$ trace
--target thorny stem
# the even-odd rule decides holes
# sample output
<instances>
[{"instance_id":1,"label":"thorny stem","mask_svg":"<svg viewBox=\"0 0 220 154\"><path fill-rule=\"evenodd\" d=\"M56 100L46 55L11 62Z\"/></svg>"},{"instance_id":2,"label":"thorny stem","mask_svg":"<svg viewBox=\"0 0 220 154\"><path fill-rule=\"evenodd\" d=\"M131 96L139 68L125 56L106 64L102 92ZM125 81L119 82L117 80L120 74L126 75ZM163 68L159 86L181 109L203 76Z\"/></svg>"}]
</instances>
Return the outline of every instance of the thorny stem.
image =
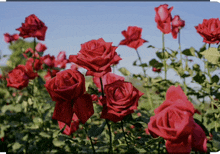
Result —
<instances>
[{"instance_id":1,"label":"thorny stem","mask_svg":"<svg viewBox=\"0 0 220 154\"><path fill-rule=\"evenodd\" d=\"M93 154L95 154L96 153L93 142L91 136L88 135L87 126L88 125L84 124L85 131L88 136L90 140L91 145L93 150Z\"/></svg>"},{"instance_id":2,"label":"thorny stem","mask_svg":"<svg viewBox=\"0 0 220 154\"><path fill-rule=\"evenodd\" d=\"M127 139L125 133L123 126L123 120L121 120L121 125L124 136L127 146L128 151L129 149L129 147Z\"/></svg>"},{"instance_id":3,"label":"thorny stem","mask_svg":"<svg viewBox=\"0 0 220 154\"><path fill-rule=\"evenodd\" d=\"M165 52L165 44L164 37L164 33L162 33L162 49L164 62L162 63L164 63L165 75L165 81L167 78L167 70L166 65Z\"/></svg>"}]
</instances>

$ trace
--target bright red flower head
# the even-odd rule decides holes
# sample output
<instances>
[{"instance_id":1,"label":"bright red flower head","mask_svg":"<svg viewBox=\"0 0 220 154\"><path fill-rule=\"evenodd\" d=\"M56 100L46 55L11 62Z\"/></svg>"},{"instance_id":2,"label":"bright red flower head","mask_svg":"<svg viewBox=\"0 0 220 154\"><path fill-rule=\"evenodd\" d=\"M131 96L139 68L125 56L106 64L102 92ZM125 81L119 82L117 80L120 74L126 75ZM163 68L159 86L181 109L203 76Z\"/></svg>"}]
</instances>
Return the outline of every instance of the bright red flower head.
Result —
<instances>
[{"instance_id":1,"label":"bright red flower head","mask_svg":"<svg viewBox=\"0 0 220 154\"><path fill-rule=\"evenodd\" d=\"M24 89L23 88L28 86L29 80L29 78L26 71L26 67L23 65L18 65L18 66L8 73L8 78L6 78L7 82L7 86L9 87L13 87L20 90L20 89Z\"/></svg>"},{"instance_id":2,"label":"bright red flower head","mask_svg":"<svg viewBox=\"0 0 220 154\"><path fill-rule=\"evenodd\" d=\"M38 58L40 57L38 53L37 52L33 52L35 51L31 48L30 48L26 49L26 50L23 54L23 56L27 59L28 57L32 57L35 58L33 57Z\"/></svg>"},{"instance_id":3,"label":"bright red flower head","mask_svg":"<svg viewBox=\"0 0 220 154\"><path fill-rule=\"evenodd\" d=\"M64 68L66 68L66 64L69 62L67 58L66 60L66 52L65 51L61 51L58 55L55 60L55 67Z\"/></svg>"},{"instance_id":4,"label":"bright red flower head","mask_svg":"<svg viewBox=\"0 0 220 154\"><path fill-rule=\"evenodd\" d=\"M141 38L142 28L140 28L136 26L129 26L127 29L127 31L123 30L125 31L122 31L122 35L126 38L125 39L121 41L119 45L126 45L137 50L137 48L141 46L142 45L144 44L142 43L149 42Z\"/></svg>"},{"instance_id":5,"label":"bright red flower head","mask_svg":"<svg viewBox=\"0 0 220 154\"><path fill-rule=\"evenodd\" d=\"M171 32L171 21L172 19L171 12L173 9L173 7L172 7L168 9L168 5L167 4L163 4L163 5L158 6L160 7L155 7L156 14L155 19L156 24L157 22L157 28L161 30L161 32L164 32L162 33L167 34Z\"/></svg>"},{"instance_id":6,"label":"bright red flower head","mask_svg":"<svg viewBox=\"0 0 220 154\"><path fill-rule=\"evenodd\" d=\"M152 70L154 72L161 72L161 69L153 67Z\"/></svg>"},{"instance_id":7,"label":"bright red flower head","mask_svg":"<svg viewBox=\"0 0 220 154\"><path fill-rule=\"evenodd\" d=\"M131 83L120 80L119 80L107 85L105 85L104 90L106 96L102 97L100 100L100 101L103 105L103 109L102 111L101 118L106 119L108 119L114 122L117 122L123 120L124 117L132 113L137 109L138 103L139 98L143 95L143 93L136 89Z\"/></svg>"},{"instance_id":8,"label":"bright red flower head","mask_svg":"<svg viewBox=\"0 0 220 154\"><path fill-rule=\"evenodd\" d=\"M172 35L175 40L177 37L178 32L179 34L180 29L184 27L185 25L185 21L181 19L180 18L178 15L175 15L172 21Z\"/></svg>"},{"instance_id":9,"label":"bright red flower head","mask_svg":"<svg viewBox=\"0 0 220 154\"><path fill-rule=\"evenodd\" d=\"M44 52L47 48L45 44L39 43L38 43L35 48L37 52Z\"/></svg>"},{"instance_id":10,"label":"bright red flower head","mask_svg":"<svg viewBox=\"0 0 220 154\"><path fill-rule=\"evenodd\" d=\"M199 34L203 37L203 42L211 44L215 44L216 43L217 45L220 41L220 22L219 18L212 18L210 19L204 19L202 24L200 24L197 26L195 26L195 28Z\"/></svg>"},{"instance_id":11,"label":"bright red flower head","mask_svg":"<svg viewBox=\"0 0 220 154\"><path fill-rule=\"evenodd\" d=\"M15 41L19 39L19 35L17 34L10 35L9 33L5 33L4 36L4 41L7 43L11 43L9 42Z\"/></svg>"},{"instance_id":12,"label":"bright red flower head","mask_svg":"<svg viewBox=\"0 0 220 154\"><path fill-rule=\"evenodd\" d=\"M22 26L19 28L15 30L21 31L20 32L19 36L24 37L22 38L35 37L39 40L40 40L44 41L45 37L45 35L47 28L44 23L40 20L39 21L38 17L33 14L31 14L31 15L25 18L25 23L22 23Z\"/></svg>"},{"instance_id":13,"label":"bright red flower head","mask_svg":"<svg viewBox=\"0 0 220 154\"><path fill-rule=\"evenodd\" d=\"M70 55L69 57L69 61L74 63L86 69L87 69L87 71L86 75L88 75L100 77L109 72L111 72L111 68L110 66L114 64L117 64L120 59L121 61L121 59L115 51L117 47L114 46L113 47L111 42L106 42L101 38L97 40L92 40L83 44L81 44L81 49L77 55Z\"/></svg>"},{"instance_id":14,"label":"bright red flower head","mask_svg":"<svg viewBox=\"0 0 220 154\"><path fill-rule=\"evenodd\" d=\"M49 67L51 68L54 67L55 63L55 57L54 56L50 56L49 54L47 55L46 55L42 57L41 58L41 59L43 62L45 64Z\"/></svg>"}]
</instances>

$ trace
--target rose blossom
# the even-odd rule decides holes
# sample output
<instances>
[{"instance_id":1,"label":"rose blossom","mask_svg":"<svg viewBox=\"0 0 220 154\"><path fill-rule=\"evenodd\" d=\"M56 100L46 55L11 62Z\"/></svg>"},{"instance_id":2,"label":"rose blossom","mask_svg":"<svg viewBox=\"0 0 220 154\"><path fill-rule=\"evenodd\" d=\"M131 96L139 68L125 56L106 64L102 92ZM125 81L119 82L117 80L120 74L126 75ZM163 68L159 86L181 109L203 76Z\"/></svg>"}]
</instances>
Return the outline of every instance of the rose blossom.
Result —
<instances>
[{"instance_id":1,"label":"rose blossom","mask_svg":"<svg viewBox=\"0 0 220 154\"><path fill-rule=\"evenodd\" d=\"M173 7L172 7L168 9L168 5L167 4L163 4L163 5L158 6L160 7L155 7L156 14L155 17L155 21L157 24L157 28L161 30L161 32L164 32L162 33L167 34L171 32L171 21L172 19L171 12L173 9Z\"/></svg>"},{"instance_id":2,"label":"rose blossom","mask_svg":"<svg viewBox=\"0 0 220 154\"><path fill-rule=\"evenodd\" d=\"M207 151L206 144L207 140L204 132L200 126L194 121L193 116L196 111L192 104L187 98L180 86L176 87L172 86L167 90L166 99L158 108L154 110L155 116L151 117L148 126L148 130L150 134L154 137L158 137L159 136L163 137L166 141L166 148L169 153L181 153L181 152L189 154L192 148L197 151L205 152Z\"/></svg>"},{"instance_id":3,"label":"rose blossom","mask_svg":"<svg viewBox=\"0 0 220 154\"><path fill-rule=\"evenodd\" d=\"M181 18L177 15L175 15L172 21L172 35L175 40L177 37L178 32L179 34L180 29L184 27L185 25L185 21L180 19Z\"/></svg>"},{"instance_id":4,"label":"rose blossom","mask_svg":"<svg viewBox=\"0 0 220 154\"><path fill-rule=\"evenodd\" d=\"M123 30L125 31L122 31L122 35L126 38L125 39L121 41L119 45L126 45L137 50L137 48L141 46L142 45L144 44L142 43L149 42L141 38L142 28L140 28L136 26L129 26L127 29L127 31Z\"/></svg>"},{"instance_id":5,"label":"rose blossom","mask_svg":"<svg viewBox=\"0 0 220 154\"><path fill-rule=\"evenodd\" d=\"M118 80L124 80L124 77L117 75L113 73L110 72L108 73L103 76L102 75L102 79L103 87L108 84L112 83ZM98 88L98 91L101 92L101 87L100 78L98 77L93 77L93 81Z\"/></svg>"},{"instance_id":6,"label":"rose blossom","mask_svg":"<svg viewBox=\"0 0 220 154\"><path fill-rule=\"evenodd\" d=\"M12 43L10 42L15 41L19 39L19 35L17 34L10 35L9 33L5 33L4 36L4 41L7 43Z\"/></svg>"},{"instance_id":7,"label":"rose blossom","mask_svg":"<svg viewBox=\"0 0 220 154\"><path fill-rule=\"evenodd\" d=\"M7 82L7 87L13 87L20 90L20 89L24 89L23 88L28 86L29 80L29 78L27 74L26 73L26 69L24 65L18 65L18 66L8 73L8 77L10 78L6 78Z\"/></svg>"},{"instance_id":8,"label":"rose blossom","mask_svg":"<svg viewBox=\"0 0 220 154\"><path fill-rule=\"evenodd\" d=\"M39 40L40 40L44 41L45 37L45 35L47 28L44 23L40 20L39 21L38 17L33 14L31 14L31 15L25 18L25 23L22 23L22 26L19 28L15 30L21 31L20 32L19 36L24 37L22 38L35 37Z\"/></svg>"},{"instance_id":9,"label":"rose blossom","mask_svg":"<svg viewBox=\"0 0 220 154\"><path fill-rule=\"evenodd\" d=\"M50 54L49 54L47 55L46 55L42 57L41 58L41 59L44 63L45 64L49 67L51 68L54 67L55 63L55 57L54 56L50 56Z\"/></svg>"},{"instance_id":10,"label":"rose blossom","mask_svg":"<svg viewBox=\"0 0 220 154\"><path fill-rule=\"evenodd\" d=\"M68 60L66 58L66 52L65 51L61 51L58 55L55 60L55 67L64 68L66 68L66 63L68 63Z\"/></svg>"},{"instance_id":11,"label":"rose blossom","mask_svg":"<svg viewBox=\"0 0 220 154\"><path fill-rule=\"evenodd\" d=\"M77 55L70 55L69 57L69 61L74 63L86 69L87 69L87 71L86 75L88 75L100 77L111 71L111 67L110 66L114 64L117 64L120 59L121 61L121 59L115 51L117 47L111 45L113 44L109 42L106 42L101 38L97 40L92 40L83 44L81 44L81 49Z\"/></svg>"},{"instance_id":12,"label":"rose blossom","mask_svg":"<svg viewBox=\"0 0 220 154\"><path fill-rule=\"evenodd\" d=\"M212 18L210 19L204 19L202 24L200 24L197 26L195 26L195 28L199 34L203 37L203 42L211 44L216 44L214 43L218 44L220 41L220 22L219 18Z\"/></svg>"},{"instance_id":13,"label":"rose blossom","mask_svg":"<svg viewBox=\"0 0 220 154\"><path fill-rule=\"evenodd\" d=\"M36 46L35 48L37 52L43 52L47 49L46 45L39 42Z\"/></svg>"},{"instance_id":14,"label":"rose blossom","mask_svg":"<svg viewBox=\"0 0 220 154\"><path fill-rule=\"evenodd\" d=\"M102 111L101 118L106 119L108 119L114 122L117 122L122 120L125 116L130 114L134 112L135 109L137 109L138 103L139 98L143 95L143 93L136 89L131 83L120 80L119 80L107 85L105 85L104 90L106 96L102 97L100 100L100 101L103 105L103 109Z\"/></svg>"}]
</instances>

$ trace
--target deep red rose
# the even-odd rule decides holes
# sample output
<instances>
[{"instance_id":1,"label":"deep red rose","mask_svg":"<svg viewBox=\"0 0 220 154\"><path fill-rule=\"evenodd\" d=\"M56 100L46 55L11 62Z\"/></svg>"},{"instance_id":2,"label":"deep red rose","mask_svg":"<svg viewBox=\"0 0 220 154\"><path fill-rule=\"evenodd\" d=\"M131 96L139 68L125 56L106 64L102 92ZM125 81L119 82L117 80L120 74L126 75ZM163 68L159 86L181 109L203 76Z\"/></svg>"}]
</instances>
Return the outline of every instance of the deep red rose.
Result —
<instances>
[{"instance_id":1,"label":"deep red rose","mask_svg":"<svg viewBox=\"0 0 220 154\"><path fill-rule=\"evenodd\" d=\"M91 97L92 97L92 101L98 101L98 96L96 94L92 94Z\"/></svg>"},{"instance_id":2,"label":"deep red rose","mask_svg":"<svg viewBox=\"0 0 220 154\"><path fill-rule=\"evenodd\" d=\"M34 62L34 68L36 64L37 66L39 63L40 62L36 61L40 59L36 59L35 62L35 64L33 58L29 58L27 62L26 63L25 67L26 73L29 78L29 79L33 79L38 76L38 73L33 70L33 66L32 66Z\"/></svg>"},{"instance_id":3,"label":"deep red rose","mask_svg":"<svg viewBox=\"0 0 220 154\"><path fill-rule=\"evenodd\" d=\"M3 78L1 73L0 76L0 80Z\"/></svg>"},{"instance_id":4,"label":"deep red rose","mask_svg":"<svg viewBox=\"0 0 220 154\"><path fill-rule=\"evenodd\" d=\"M113 73L110 72L108 73L103 76L102 75L102 79L103 87L108 84L112 83L118 80L120 80L124 81L124 77L117 75ZM99 92L101 92L101 87L100 78L98 77L93 77L93 81L98 88Z\"/></svg>"},{"instance_id":5,"label":"deep red rose","mask_svg":"<svg viewBox=\"0 0 220 154\"><path fill-rule=\"evenodd\" d=\"M122 31L122 35L126 38L125 39L121 41L119 45L126 45L137 50L137 48L141 46L142 45L144 44L142 43L149 42L141 38L142 28L140 28L136 26L129 26L127 29L127 31L123 30L125 31Z\"/></svg>"},{"instance_id":6,"label":"deep red rose","mask_svg":"<svg viewBox=\"0 0 220 154\"><path fill-rule=\"evenodd\" d=\"M64 68L66 68L66 63L67 65L68 61L66 58L66 52L65 51L61 51L58 55L55 60L55 67Z\"/></svg>"},{"instance_id":7,"label":"deep red rose","mask_svg":"<svg viewBox=\"0 0 220 154\"><path fill-rule=\"evenodd\" d=\"M158 108L154 110L155 116L151 117L148 126L148 130L153 137L157 137L159 136L163 137L166 141L166 146L168 153L176 153L176 154L180 153L189 154L192 148L199 151L206 152L206 142L207 140L204 132L200 126L194 122L193 116L197 111L193 106L191 102L187 98L180 86L176 87L172 86L167 90L166 99Z\"/></svg>"},{"instance_id":8,"label":"deep red rose","mask_svg":"<svg viewBox=\"0 0 220 154\"><path fill-rule=\"evenodd\" d=\"M50 56L50 54L49 54L47 55L46 55L42 57L41 58L41 59L44 63L45 64L49 67L51 68L54 67L55 63L55 57L54 56Z\"/></svg>"},{"instance_id":9,"label":"deep red rose","mask_svg":"<svg viewBox=\"0 0 220 154\"><path fill-rule=\"evenodd\" d=\"M106 119L108 119L114 122L117 122L122 120L125 116L130 114L134 112L135 109L137 109L138 103L139 98L143 95L143 93L136 89L131 83L120 80L119 80L107 85L105 85L104 90L106 96L102 97L100 100L100 101L103 105L103 109L102 111L101 118Z\"/></svg>"},{"instance_id":10,"label":"deep red rose","mask_svg":"<svg viewBox=\"0 0 220 154\"><path fill-rule=\"evenodd\" d=\"M39 21L38 17L33 14L25 18L25 23L22 23L22 26L19 28L15 30L21 31L20 32L19 36L24 37L22 38L35 37L39 40L40 40L44 41L45 37L45 35L47 28L44 23L40 20Z\"/></svg>"},{"instance_id":11,"label":"deep red rose","mask_svg":"<svg viewBox=\"0 0 220 154\"><path fill-rule=\"evenodd\" d=\"M211 44L216 44L214 43L218 44L220 41L220 22L219 18L212 18L210 19L204 19L202 24L200 24L197 26L195 26L195 28L199 34L203 37L203 42Z\"/></svg>"},{"instance_id":12,"label":"deep red rose","mask_svg":"<svg viewBox=\"0 0 220 154\"><path fill-rule=\"evenodd\" d=\"M26 67L23 65L18 65L18 66L8 73L8 77L10 78L6 78L7 82L7 86L9 87L13 87L20 90L20 89L24 89L23 88L28 86L29 80L29 78L27 74L26 73Z\"/></svg>"},{"instance_id":13,"label":"deep red rose","mask_svg":"<svg viewBox=\"0 0 220 154\"><path fill-rule=\"evenodd\" d=\"M9 42L15 41L19 39L19 35L17 34L10 35L9 33L5 33L4 36L4 41L7 43L11 43Z\"/></svg>"},{"instance_id":14,"label":"deep red rose","mask_svg":"<svg viewBox=\"0 0 220 154\"><path fill-rule=\"evenodd\" d=\"M173 9L173 7L172 7L168 9L168 5L167 4L163 4L163 5L158 6L160 7L155 7L156 14L155 19L156 24L157 22L157 28L161 30L161 32L164 32L162 33L167 34L171 32L171 21L172 19L171 12Z\"/></svg>"},{"instance_id":15,"label":"deep red rose","mask_svg":"<svg viewBox=\"0 0 220 154\"><path fill-rule=\"evenodd\" d=\"M69 57L69 61L74 63L86 69L87 69L87 71L86 75L88 75L100 77L109 72L111 72L111 65L118 63L119 59L120 61L121 59L115 51L117 47L111 45L113 44L109 42L106 42L101 38L97 40L92 40L83 44L81 44L81 49L77 55L70 55Z\"/></svg>"},{"instance_id":16,"label":"deep red rose","mask_svg":"<svg viewBox=\"0 0 220 154\"><path fill-rule=\"evenodd\" d=\"M154 72L161 72L161 69L160 69L153 67L152 70Z\"/></svg>"},{"instance_id":17,"label":"deep red rose","mask_svg":"<svg viewBox=\"0 0 220 154\"><path fill-rule=\"evenodd\" d=\"M172 35L175 40L177 37L178 32L179 34L180 29L184 27L185 25L185 21L181 19L180 18L178 15L175 15L172 21Z\"/></svg>"},{"instance_id":18,"label":"deep red rose","mask_svg":"<svg viewBox=\"0 0 220 154\"><path fill-rule=\"evenodd\" d=\"M42 64L43 64L41 59L37 59L29 58L26 63L26 67L32 67L33 69L33 62L34 64L34 70L38 71L38 70L42 69Z\"/></svg>"},{"instance_id":19,"label":"deep red rose","mask_svg":"<svg viewBox=\"0 0 220 154\"><path fill-rule=\"evenodd\" d=\"M68 69L57 73L55 77L51 79L46 82L45 86L53 101L56 101L56 104L52 118L70 125L73 114L73 111L72 107L75 102L73 101L75 100L79 97L83 95L85 91L85 79L83 75L79 71L75 70Z\"/></svg>"},{"instance_id":20,"label":"deep red rose","mask_svg":"<svg viewBox=\"0 0 220 154\"><path fill-rule=\"evenodd\" d=\"M63 132L63 134L70 135L75 132L79 129L79 120L76 114L74 112L72 119L72 121L70 126L70 128L67 124ZM65 123L58 121L59 127L61 131L65 125Z\"/></svg>"},{"instance_id":21,"label":"deep red rose","mask_svg":"<svg viewBox=\"0 0 220 154\"><path fill-rule=\"evenodd\" d=\"M47 49L46 45L39 42L36 46L35 48L37 52L43 52Z\"/></svg>"}]
</instances>

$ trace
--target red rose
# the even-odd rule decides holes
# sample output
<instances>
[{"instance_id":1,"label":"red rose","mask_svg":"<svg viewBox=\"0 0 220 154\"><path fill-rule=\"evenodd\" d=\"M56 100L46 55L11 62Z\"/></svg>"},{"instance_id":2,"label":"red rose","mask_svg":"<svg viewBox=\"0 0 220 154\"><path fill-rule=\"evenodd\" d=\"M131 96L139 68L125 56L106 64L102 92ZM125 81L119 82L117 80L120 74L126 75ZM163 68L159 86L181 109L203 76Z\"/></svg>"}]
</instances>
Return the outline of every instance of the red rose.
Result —
<instances>
[{"instance_id":1,"label":"red rose","mask_svg":"<svg viewBox=\"0 0 220 154\"><path fill-rule=\"evenodd\" d=\"M35 37L39 40L40 40L44 41L45 37L45 35L47 28L44 23L40 20L39 21L38 17L33 14L25 18L25 23L22 23L22 26L19 28L15 30L21 31L20 32L19 36L24 37L22 38Z\"/></svg>"},{"instance_id":2,"label":"red rose","mask_svg":"<svg viewBox=\"0 0 220 154\"><path fill-rule=\"evenodd\" d=\"M10 35L9 33L5 33L4 35L4 39L6 43L11 43L9 42L15 41L19 39L19 35L17 34Z\"/></svg>"},{"instance_id":3,"label":"red rose","mask_svg":"<svg viewBox=\"0 0 220 154\"><path fill-rule=\"evenodd\" d=\"M172 7L168 9L168 5L166 4L162 4L164 5L160 5L160 6L155 8L156 13L155 20L156 24L157 22L157 28L161 30L164 34L167 34L171 32L171 21L172 19L171 12L173 9L173 7Z\"/></svg>"},{"instance_id":4,"label":"red rose","mask_svg":"<svg viewBox=\"0 0 220 154\"><path fill-rule=\"evenodd\" d=\"M34 64L34 70L38 71L38 70L42 69L42 63L41 59L36 59L34 60L33 58L29 58L26 63L26 67L30 67L33 68L33 62Z\"/></svg>"},{"instance_id":5,"label":"red rose","mask_svg":"<svg viewBox=\"0 0 220 154\"><path fill-rule=\"evenodd\" d=\"M134 112L135 109L137 109L138 103L139 98L143 95L143 93L136 89L131 83L120 80L117 81L110 84L106 85L105 84L104 91L106 95L100 99L100 101L103 105L103 109L102 111L101 118L106 119L108 119L114 122L117 122L122 120L125 116L130 114Z\"/></svg>"},{"instance_id":6,"label":"red rose","mask_svg":"<svg viewBox=\"0 0 220 154\"><path fill-rule=\"evenodd\" d=\"M38 73L33 71L33 66L32 65L34 62L34 60L29 58L27 62L26 63L25 67L26 73L29 78L29 79L33 79L38 76ZM38 63L36 63L37 62L37 58L36 61L35 64L33 65L36 66L34 65Z\"/></svg>"},{"instance_id":7,"label":"red rose","mask_svg":"<svg viewBox=\"0 0 220 154\"><path fill-rule=\"evenodd\" d=\"M55 57L54 56L50 56L49 54L47 55L46 55L42 57L41 58L44 63L45 64L49 67L51 68L54 67L55 63Z\"/></svg>"},{"instance_id":8,"label":"red rose","mask_svg":"<svg viewBox=\"0 0 220 154\"><path fill-rule=\"evenodd\" d=\"M58 55L55 61L55 67L64 68L65 70L66 66L66 63L68 63L68 60L66 58L66 52L65 51L61 51Z\"/></svg>"},{"instance_id":9,"label":"red rose","mask_svg":"<svg viewBox=\"0 0 220 154\"><path fill-rule=\"evenodd\" d=\"M93 94L91 95L92 101L98 101L98 96L96 94Z\"/></svg>"},{"instance_id":10,"label":"red rose","mask_svg":"<svg viewBox=\"0 0 220 154\"><path fill-rule=\"evenodd\" d=\"M90 75L100 77L109 72L111 72L111 68L110 66L117 63L121 59L115 51L117 47L111 45L113 44L109 42L106 42L101 38L97 40L92 40L83 44L81 44L81 49L77 55L70 55L69 57L69 61L75 63L80 66L86 69L87 69L87 71L86 75Z\"/></svg>"},{"instance_id":11,"label":"red rose","mask_svg":"<svg viewBox=\"0 0 220 154\"><path fill-rule=\"evenodd\" d=\"M142 43L149 42L141 38L142 28L140 28L136 26L129 26L127 29L127 31L123 30L125 31L122 31L122 34L125 38L125 40L122 40L119 45L126 45L137 50L137 48L141 46L142 45L144 44Z\"/></svg>"},{"instance_id":12,"label":"red rose","mask_svg":"<svg viewBox=\"0 0 220 154\"><path fill-rule=\"evenodd\" d=\"M151 117L148 126L148 130L153 137L157 137L159 136L163 137L166 141L166 146L168 153L185 153L189 154L192 148L201 151L206 152L206 142L207 140L204 132L200 126L194 122L193 116L196 111L193 106L191 102L189 101L179 85L178 87L171 86L167 91L166 95L166 99L158 108L154 110L155 116Z\"/></svg>"},{"instance_id":13,"label":"red rose","mask_svg":"<svg viewBox=\"0 0 220 154\"><path fill-rule=\"evenodd\" d=\"M44 45L46 44L38 43L35 48L37 52L43 52L48 48Z\"/></svg>"},{"instance_id":14,"label":"red rose","mask_svg":"<svg viewBox=\"0 0 220 154\"><path fill-rule=\"evenodd\" d=\"M153 67L152 70L154 72L161 72L161 69L160 69Z\"/></svg>"},{"instance_id":15,"label":"red rose","mask_svg":"<svg viewBox=\"0 0 220 154\"><path fill-rule=\"evenodd\" d=\"M220 41L220 22L219 18L212 18L210 19L204 19L202 24L200 24L197 26L195 26L195 28L199 34L203 37L203 42L211 44L215 44L216 43L217 45Z\"/></svg>"},{"instance_id":16,"label":"red rose","mask_svg":"<svg viewBox=\"0 0 220 154\"><path fill-rule=\"evenodd\" d=\"M172 21L172 35L175 40L177 38L177 34L178 34L181 28L185 26L185 21L180 19L181 18L177 15L175 15Z\"/></svg>"},{"instance_id":17,"label":"red rose","mask_svg":"<svg viewBox=\"0 0 220 154\"><path fill-rule=\"evenodd\" d=\"M70 125L73 114L73 110L72 107L75 102L73 101L75 100L79 97L83 95L85 91L85 80L84 76L78 71L69 69L68 70L62 71L57 73L55 77L51 79L46 82L45 86L53 101L56 101L56 104L52 118Z\"/></svg>"},{"instance_id":18,"label":"red rose","mask_svg":"<svg viewBox=\"0 0 220 154\"><path fill-rule=\"evenodd\" d=\"M63 132L63 134L70 135L78 130L79 126L79 120L76 114L74 112L72 119L72 121L70 126L70 128L67 124ZM58 121L59 127L61 131L65 125L65 123Z\"/></svg>"},{"instance_id":19,"label":"red rose","mask_svg":"<svg viewBox=\"0 0 220 154\"><path fill-rule=\"evenodd\" d=\"M6 78L7 82L7 86L9 87L13 87L20 90L20 89L24 89L23 88L28 86L29 80L29 78L27 74L26 73L26 69L24 65L18 65L18 66L8 73L8 77L10 78Z\"/></svg>"},{"instance_id":20,"label":"red rose","mask_svg":"<svg viewBox=\"0 0 220 154\"><path fill-rule=\"evenodd\" d=\"M118 80L120 80L124 81L124 77L116 75L116 74L110 72L108 73L103 76L102 75L102 79L103 87L108 84L110 84ZM93 81L98 88L99 92L101 92L101 87L100 78L98 77L93 77Z\"/></svg>"},{"instance_id":21,"label":"red rose","mask_svg":"<svg viewBox=\"0 0 220 154\"><path fill-rule=\"evenodd\" d=\"M48 69L47 73L44 77L46 81L47 81L52 78L56 76L56 73L60 72L58 71L60 70L55 70L53 69L52 71Z\"/></svg>"}]
</instances>

